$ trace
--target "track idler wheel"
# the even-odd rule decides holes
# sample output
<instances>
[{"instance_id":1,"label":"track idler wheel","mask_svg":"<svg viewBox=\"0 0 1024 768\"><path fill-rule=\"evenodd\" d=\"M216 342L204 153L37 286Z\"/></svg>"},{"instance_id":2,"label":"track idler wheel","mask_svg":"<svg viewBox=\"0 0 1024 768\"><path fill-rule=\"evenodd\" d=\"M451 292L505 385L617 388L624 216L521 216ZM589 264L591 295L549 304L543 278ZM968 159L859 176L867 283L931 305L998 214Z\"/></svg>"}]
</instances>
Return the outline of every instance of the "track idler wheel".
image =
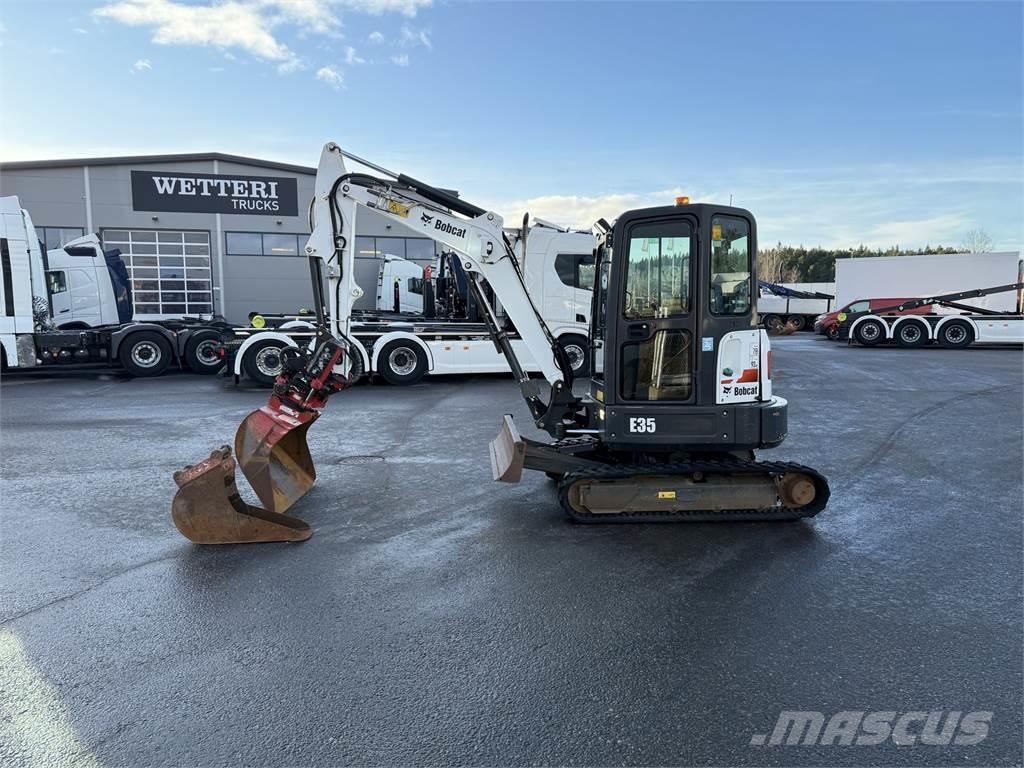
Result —
<instances>
[{"instance_id":1,"label":"track idler wheel","mask_svg":"<svg viewBox=\"0 0 1024 768\"><path fill-rule=\"evenodd\" d=\"M302 520L247 504L240 496L235 481L235 462L228 445L211 453L210 458L175 473L173 478L179 487L172 503L172 520L180 532L191 541L198 544L254 543L284 541L302 541L312 536L312 529Z\"/></svg>"},{"instance_id":2,"label":"track idler wheel","mask_svg":"<svg viewBox=\"0 0 1024 768\"><path fill-rule=\"evenodd\" d=\"M799 508L807 506L815 499L816 491L813 479L806 475L795 472L787 472L778 481L778 489L779 497L785 506L789 508Z\"/></svg>"}]
</instances>

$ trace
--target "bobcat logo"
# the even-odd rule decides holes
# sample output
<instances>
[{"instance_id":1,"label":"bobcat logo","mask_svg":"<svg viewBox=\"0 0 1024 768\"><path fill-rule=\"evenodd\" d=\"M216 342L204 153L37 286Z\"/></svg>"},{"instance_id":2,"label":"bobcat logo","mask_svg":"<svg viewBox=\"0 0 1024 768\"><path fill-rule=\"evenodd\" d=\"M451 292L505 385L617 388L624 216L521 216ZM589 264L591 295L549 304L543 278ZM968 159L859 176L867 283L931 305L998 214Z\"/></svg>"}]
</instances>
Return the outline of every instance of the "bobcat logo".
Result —
<instances>
[{"instance_id":1,"label":"bobcat logo","mask_svg":"<svg viewBox=\"0 0 1024 768\"><path fill-rule=\"evenodd\" d=\"M723 387L723 394L725 395L729 395L731 390L731 387L725 386L727 387Z\"/></svg>"},{"instance_id":2,"label":"bobcat logo","mask_svg":"<svg viewBox=\"0 0 1024 768\"><path fill-rule=\"evenodd\" d=\"M434 217L426 214L422 212L421 217L422 223L428 225L432 222Z\"/></svg>"}]
</instances>

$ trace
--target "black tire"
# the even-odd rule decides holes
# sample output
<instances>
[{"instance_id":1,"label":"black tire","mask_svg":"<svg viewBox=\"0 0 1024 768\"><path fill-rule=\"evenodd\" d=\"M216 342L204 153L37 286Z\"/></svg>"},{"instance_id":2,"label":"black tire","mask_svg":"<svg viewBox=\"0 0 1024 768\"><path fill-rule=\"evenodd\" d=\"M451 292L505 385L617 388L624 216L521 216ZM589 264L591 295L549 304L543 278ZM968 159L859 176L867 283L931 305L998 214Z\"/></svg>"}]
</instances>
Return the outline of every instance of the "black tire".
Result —
<instances>
[{"instance_id":1,"label":"black tire","mask_svg":"<svg viewBox=\"0 0 1024 768\"><path fill-rule=\"evenodd\" d=\"M590 375L590 345L586 337L575 334L566 334L558 338L559 344L569 357L573 367L573 373L575 377L580 378Z\"/></svg>"},{"instance_id":2,"label":"black tire","mask_svg":"<svg viewBox=\"0 0 1024 768\"><path fill-rule=\"evenodd\" d=\"M186 363L190 370L198 374L209 375L217 373L224 366L224 361L219 353L221 345L220 335L215 331L211 330L197 331L191 336L186 344L184 357Z\"/></svg>"},{"instance_id":3,"label":"black tire","mask_svg":"<svg viewBox=\"0 0 1024 768\"><path fill-rule=\"evenodd\" d=\"M854 336L857 342L864 346L874 346L886 340L886 327L882 321L873 319L866 319L857 325L854 331Z\"/></svg>"},{"instance_id":4,"label":"black tire","mask_svg":"<svg viewBox=\"0 0 1024 768\"><path fill-rule=\"evenodd\" d=\"M272 386L283 369L283 359L282 350L290 345L275 339L267 339L255 343L245 351L242 362L242 367L248 378L261 386L268 387Z\"/></svg>"},{"instance_id":5,"label":"black tire","mask_svg":"<svg viewBox=\"0 0 1024 768\"><path fill-rule=\"evenodd\" d=\"M133 377L154 377L162 375L173 362L171 343L161 334L153 331L138 331L125 338L119 348L118 357L121 364Z\"/></svg>"},{"instance_id":6,"label":"black tire","mask_svg":"<svg viewBox=\"0 0 1024 768\"><path fill-rule=\"evenodd\" d=\"M974 340L974 331L970 324L962 320L954 320L946 323L940 328L937 335L940 344L944 347L950 349L960 349L969 346Z\"/></svg>"},{"instance_id":7,"label":"black tire","mask_svg":"<svg viewBox=\"0 0 1024 768\"><path fill-rule=\"evenodd\" d=\"M830 325L824 333L827 339L831 340L835 340L839 338L839 333L840 333L838 325Z\"/></svg>"},{"instance_id":8,"label":"black tire","mask_svg":"<svg viewBox=\"0 0 1024 768\"><path fill-rule=\"evenodd\" d=\"M916 320L903 320L897 327L894 334L897 343L900 347L907 348L917 348L928 342L928 328L922 321Z\"/></svg>"},{"instance_id":9,"label":"black tire","mask_svg":"<svg viewBox=\"0 0 1024 768\"><path fill-rule=\"evenodd\" d=\"M422 349L415 341L399 339L388 343L382 349L378 358L378 372L388 383L398 386L414 384L421 380L427 371L428 363L426 355Z\"/></svg>"},{"instance_id":10,"label":"black tire","mask_svg":"<svg viewBox=\"0 0 1024 768\"><path fill-rule=\"evenodd\" d=\"M782 330L785 324L781 316L774 314L768 314L763 317L762 322L765 329L776 333Z\"/></svg>"},{"instance_id":11,"label":"black tire","mask_svg":"<svg viewBox=\"0 0 1024 768\"><path fill-rule=\"evenodd\" d=\"M806 318L801 315L791 315L786 318L786 324L794 326L794 332L804 331L807 325Z\"/></svg>"}]
</instances>

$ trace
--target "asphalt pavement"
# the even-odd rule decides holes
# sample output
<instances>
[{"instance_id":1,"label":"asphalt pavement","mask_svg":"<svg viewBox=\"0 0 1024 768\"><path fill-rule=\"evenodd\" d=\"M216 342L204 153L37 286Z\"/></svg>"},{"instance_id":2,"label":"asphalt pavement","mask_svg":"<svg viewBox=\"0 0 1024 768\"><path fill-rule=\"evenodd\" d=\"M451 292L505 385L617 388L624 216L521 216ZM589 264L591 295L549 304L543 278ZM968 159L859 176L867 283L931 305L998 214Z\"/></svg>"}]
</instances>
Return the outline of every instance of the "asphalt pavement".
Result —
<instances>
[{"instance_id":1,"label":"asphalt pavement","mask_svg":"<svg viewBox=\"0 0 1024 768\"><path fill-rule=\"evenodd\" d=\"M1024 356L1020 350L863 349L804 335L775 340L775 391L790 400L790 438L768 456L814 465L832 482L831 504L816 519L801 523L579 526L563 519L550 480L531 472L519 486L491 482L486 446L509 411L527 434L528 416L515 384L505 376L438 378L412 387L360 386L334 397L309 435L319 483L293 510L317 531L306 543L212 547L192 546L171 525L172 472L230 441L238 423L267 393L226 387L219 379L180 374L156 379L7 377L0 390L0 765L27 765L1020 765L1022 757L1022 416ZM838 712L990 712L986 733L948 744L771 745L770 736L782 711L817 712L825 721Z\"/></svg>"}]
</instances>

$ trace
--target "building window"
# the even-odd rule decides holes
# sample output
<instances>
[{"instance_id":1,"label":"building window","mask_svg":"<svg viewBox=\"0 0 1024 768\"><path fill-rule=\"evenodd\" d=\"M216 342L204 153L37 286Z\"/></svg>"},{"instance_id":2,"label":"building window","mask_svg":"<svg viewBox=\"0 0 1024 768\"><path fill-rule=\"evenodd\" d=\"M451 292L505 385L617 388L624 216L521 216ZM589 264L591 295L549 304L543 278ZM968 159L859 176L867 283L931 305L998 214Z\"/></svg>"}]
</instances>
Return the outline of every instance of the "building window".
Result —
<instances>
[{"instance_id":1,"label":"building window","mask_svg":"<svg viewBox=\"0 0 1024 768\"><path fill-rule=\"evenodd\" d=\"M79 227L48 227L36 226L36 232L46 250L51 250L63 247L69 242L84 235L84 229Z\"/></svg>"},{"instance_id":2,"label":"building window","mask_svg":"<svg viewBox=\"0 0 1024 768\"><path fill-rule=\"evenodd\" d=\"M134 308L136 316L162 316L207 315L213 312L210 237L208 232L185 231L119 230L103 230L102 235L105 248L116 248L120 250L132 281Z\"/></svg>"},{"instance_id":3,"label":"building window","mask_svg":"<svg viewBox=\"0 0 1024 768\"><path fill-rule=\"evenodd\" d=\"M435 258L435 250L434 241L428 238L409 238L356 236L356 258L381 258L386 255L395 256L410 260L431 261Z\"/></svg>"},{"instance_id":4,"label":"building window","mask_svg":"<svg viewBox=\"0 0 1024 768\"><path fill-rule=\"evenodd\" d=\"M260 233L226 232L226 253L230 256L293 256L304 255L306 243L310 235L302 234Z\"/></svg>"}]
</instances>

